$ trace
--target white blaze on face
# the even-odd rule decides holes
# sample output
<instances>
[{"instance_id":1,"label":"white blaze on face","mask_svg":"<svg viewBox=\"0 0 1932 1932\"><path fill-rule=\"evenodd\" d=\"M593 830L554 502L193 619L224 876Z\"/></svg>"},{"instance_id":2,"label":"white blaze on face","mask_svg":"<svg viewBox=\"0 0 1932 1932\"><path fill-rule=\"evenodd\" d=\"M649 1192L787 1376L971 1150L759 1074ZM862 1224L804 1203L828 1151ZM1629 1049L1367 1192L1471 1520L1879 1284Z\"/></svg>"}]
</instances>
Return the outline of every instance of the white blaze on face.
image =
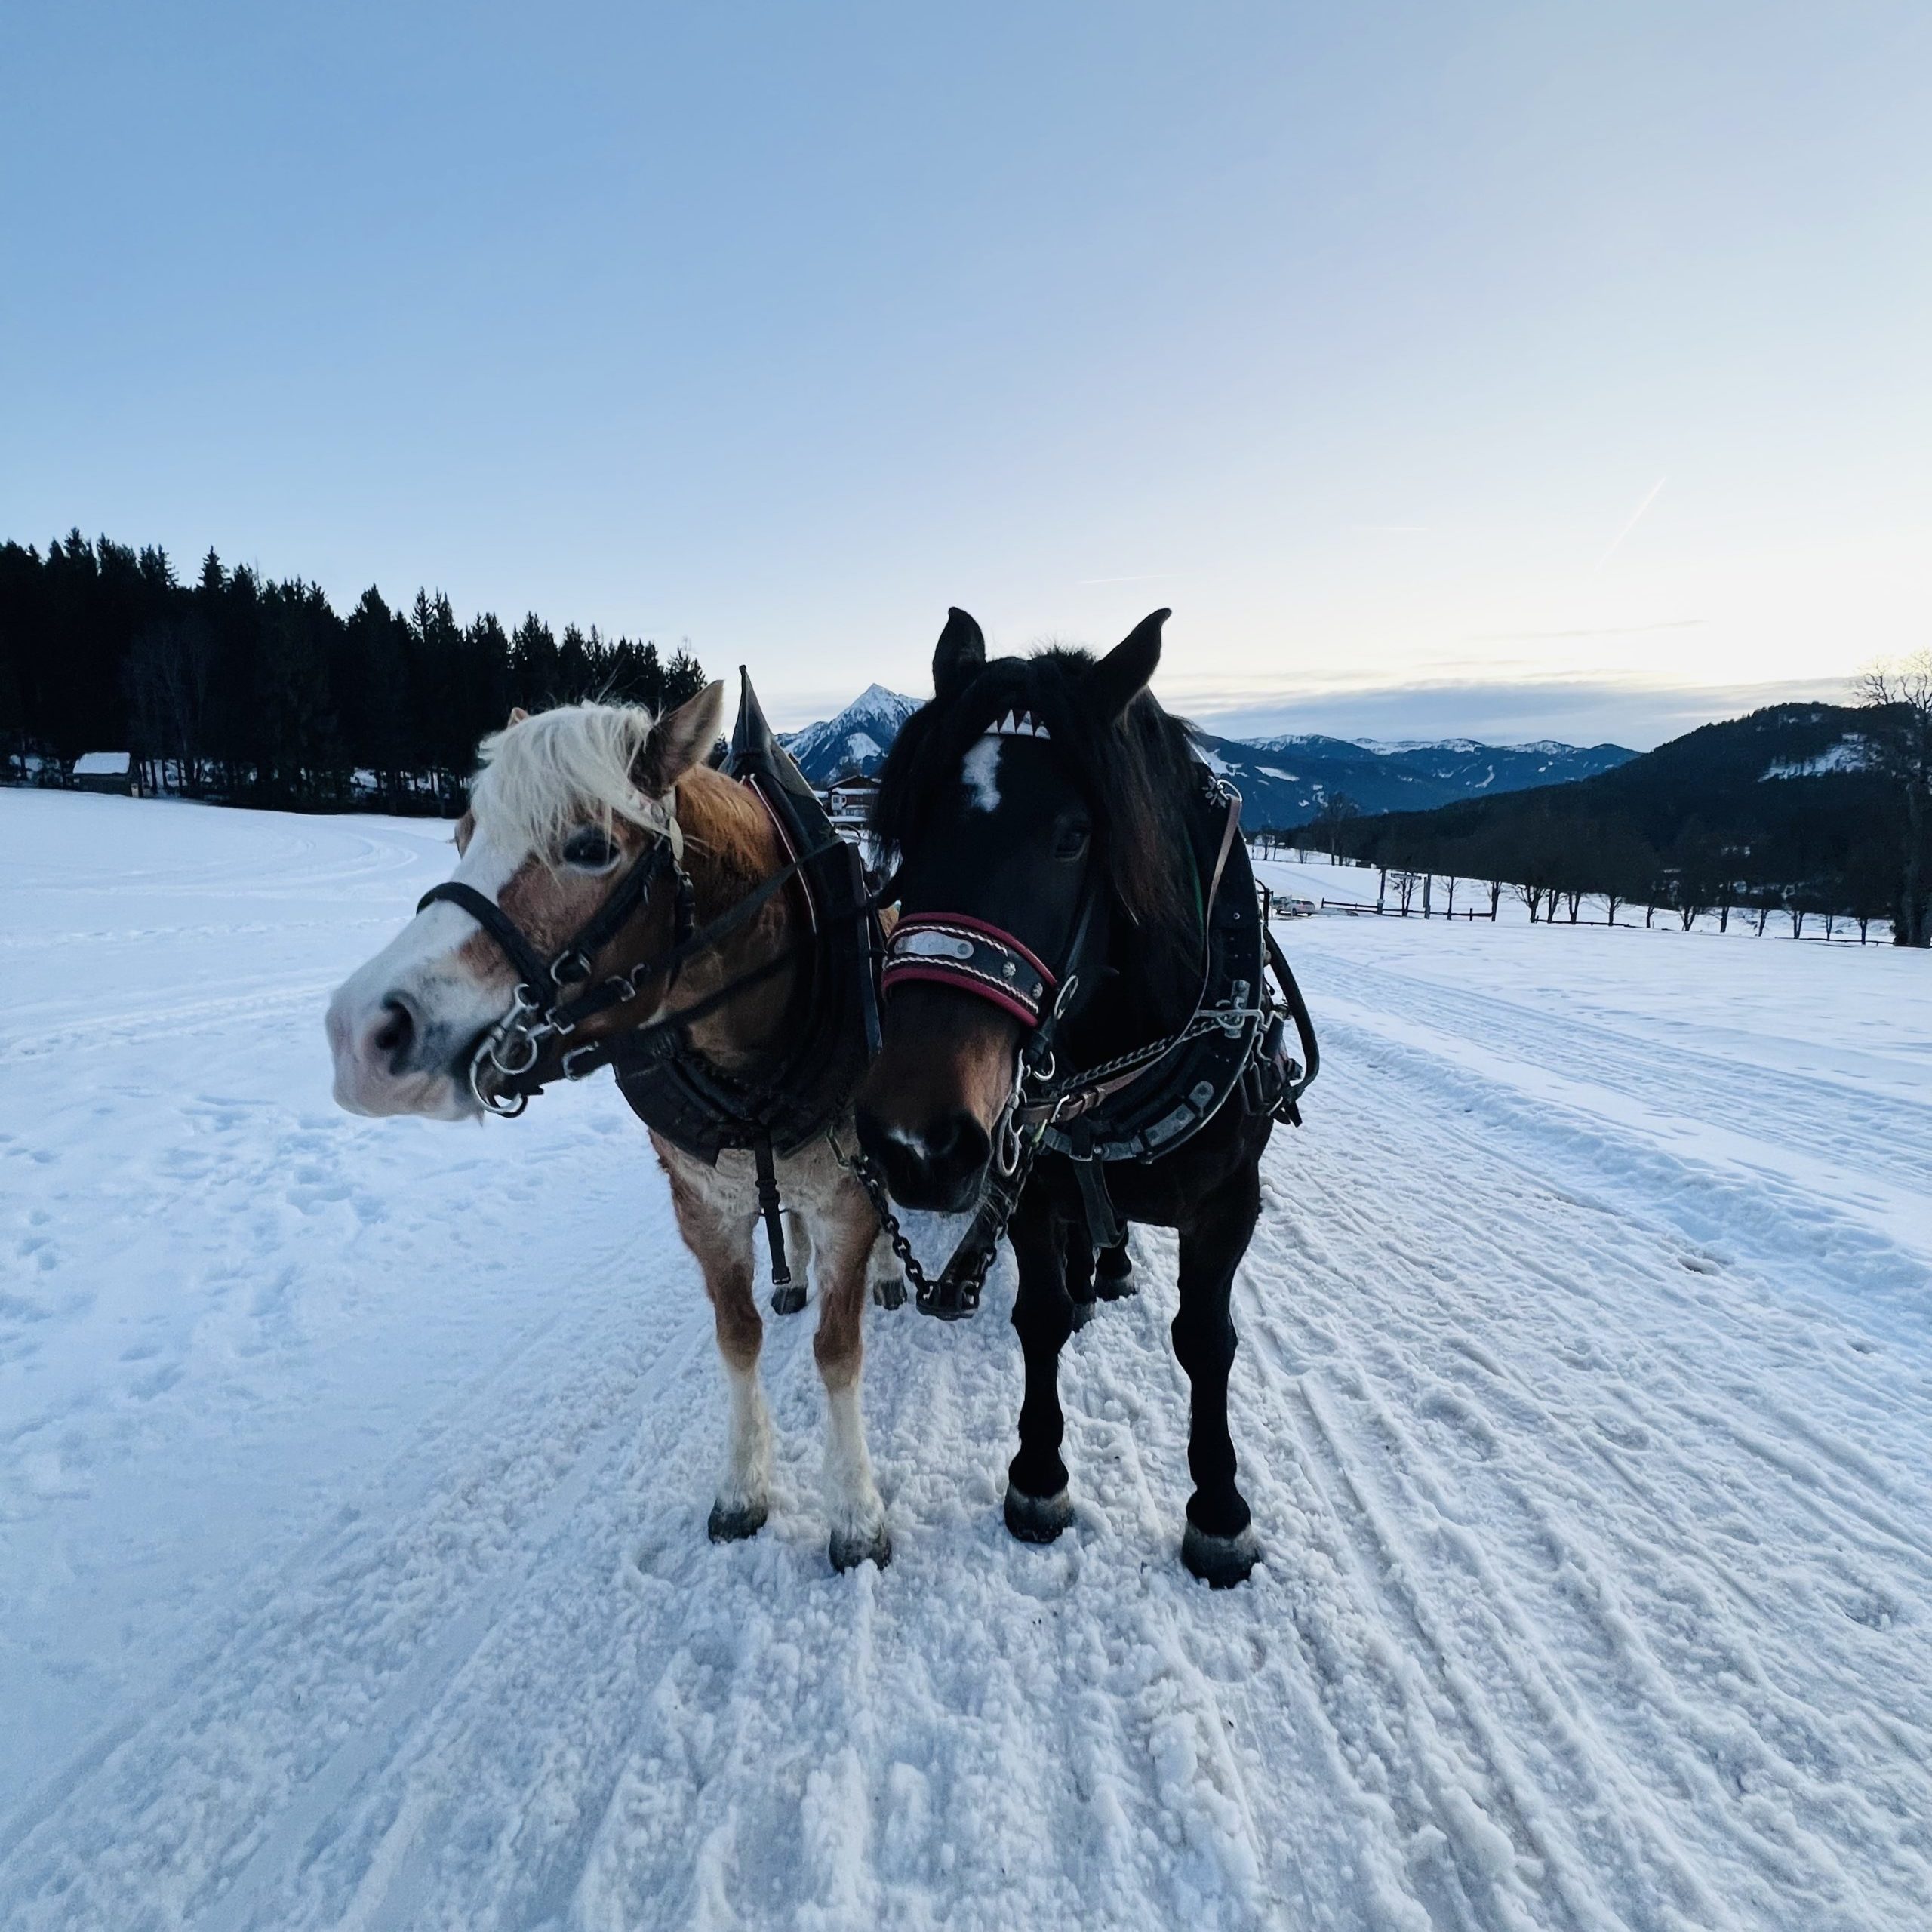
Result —
<instances>
[{"instance_id":1,"label":"white blaze on face","mask_svg":"<svg viewBox=\"0 0 1932 1932\"><path fill-rule=\"evenodd\" d=\"M454 1075L456 1058L509 1004L508 990L499 974L480 978L457 958L463 946L480 931L475 920L456 905L439 900L420 912L393 940L336 989L327 1011L326 1028L334 1061L334 1098L346 1110L368 1115L418 1114L445 1118L464 1118L478 1111L466 1080ZM529 855L501 851L478 824L452 876L494 901ZM412 1043L401 1054L386 1044L398 1008L408 1014Z\"/></svg>"},{"instance_id":2,"label":"white blaze on face","mask_svg":"<svg viewBox=\"0 0 1932 1932\"><path fill-rule=\"evenodd\" d=\"M962 764L962 777L969 793L972 808L990 814L996 811L1001 801L996 771L1004 741L1001 737L989 734L977 740L967 754Z\"/></svg>"}]
</instances>

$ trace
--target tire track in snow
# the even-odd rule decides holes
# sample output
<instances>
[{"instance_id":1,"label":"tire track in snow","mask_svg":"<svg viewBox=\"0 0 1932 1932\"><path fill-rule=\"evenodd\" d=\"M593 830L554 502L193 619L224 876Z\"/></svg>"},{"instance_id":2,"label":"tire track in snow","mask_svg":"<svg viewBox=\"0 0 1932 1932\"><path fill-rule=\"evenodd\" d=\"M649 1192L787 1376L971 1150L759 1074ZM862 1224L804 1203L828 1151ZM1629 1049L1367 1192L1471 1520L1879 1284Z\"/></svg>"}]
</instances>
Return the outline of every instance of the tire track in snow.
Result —
<instances>
[{"instance_id":1,"label":"tire track in snow","mask_svg":"<svg viewBox=\"0 0 1932 1932\"><path fill-rule=\"evenodd\" d=\"M1492 994L1475 995L1357 961L1351 965L1347 1000L1357 1009L1392 1015L1436 1029L1441 1037L1476 1046L1498 1060L1524 1063L1654 1107L1663 1101L1688 1119L1735 1128L1746 1122L1750 1137L1815 1160L1823 1148L1853 1171L1875 1165L1914 1189L1932 1171L1932 1109L1894 1096L1885 1100L1886 1134L1873 1135L1872 1095L1820 1075L1752 1066L1685 1046L1680 1040L1626 1030L1566 1014L1561 1017Z\"/></svg>"},{"instance_id":2,"label":"tire track in snow","mask_svg":"<svg viewBox=\"0 0 1932 1932\"><path fill-rule=\"evenodd\" d=\"M1497 1057L1586 1078L1592 1086L1648 1101L1664 1097L1688 1118L1718 1121L1748 1119L1760 1137L1808 1151L1821 1131L1860 1161L1876 1156L1911 1181L1932 1163L1932 1106L1906 1094L1885 1096L1886 1134L1880 1140L1871 1134L1873 1094L1856 1082L1810 1068L1799 1070L1739 1058L1688 1044L1683 1029L1583 1017L1570 1008L1559 1014L1490 989L1478 990L1356 958L1349 962L1346 988L1333 991L1364 1010L1426 1023L1447 1038L1478 1044Z\"/></svg>"},{"instance_id":3,"label":"tire track in snow","mask_svg":"<svg viewBox=\"0 0 1932 1932\"><path fill-rule=\"evenodd\" d=\"M299 1791L254 1848L237 1875L200 1918L208 1932L241 1932L300 1865L308 1847L368 1777L397 1754L399 1737L405 1746L419 1721L493 1635L503 1611L581 1506L595 1475L605 1469L635 1426L632 1417L623 1414L599 1428L519 1538L521 1555L466 1605L368 1714L364 1734L345 1743ZM637 1395L645 1399L688 1361L699 1337L695 1319L672 1343L638 1386Z\"/></svg>"},{"instance_id":4,"label":"tire track in snow","mask_svg":"<svg viewBox=\"0 0 1932 1932\"><path fill-rule=\"evenodd\" d=\"M1380 1460L1355 1445L1309 1378L1298 1378L1293 1391L1303 1445L1326 1470L1330 1503L1344 1518L1352 1517L1366 1571L1438 1669L1467 1725L1491 1784L1502 1794L1519 1875L1540 1876L1543 1898L1553 1890L1574 1925L1607 1929L1626 1922L1601 1894L1613 1871L1625 1877L1624 1893L1668 1895L1698 1924L1725 1927L1737 1923L1679 1846L1657 1841L1639 1786L1628 1778L1587 1711L1587 1702L1543 1639L1517 1611L1510 1586L1490 1566L1480 1539L1459 1520L1436 1480L1439 1472L1361 1384L1375 1426L1395 1454L1380 1484L1373 1475ZM1447 1563L1468 1572L1468 1595L1437 1604L1420 1587L1425 1576L1442 1595ZM1532 1745L1548 1769L1540 1777L1525 1761ZM1414 1524L1423 1547L1395 1528L1398 1521ZM1512 1706L1506 1715L1494 1706L1503 1686ZM1278 1349L1272 1331L1263 1327L1262 1346ZM1385 1491L1392 1484L1406 1493L1392 1502ZM1531 1922L1548 1922L1540 1906Z\"/></svg>"},{"instance_id":5,"label":"tire track in snow","mask_svg":"<svg viewBox=\"0 0 1932 1932\"><path fill-rule=\"evenodd\" d=\"M1323 1026L1344 1052L1398 1079L1395 1103L1412 1109L1426 1098L1443 1116L1474 1116L1481 1131L1463 1134L1470 1158L1480 1166L1501 1162L1518 1171L1541 1190L1615 1217L1635 1211L1694 1254L1715 1242L1727 1251L1719 1260L1749 1259L1765 1279L1840 1300L1853 1291L1868 1318L1889 1304L1915 1334L1924 1332L1924 1297L1932 1274L1918 1252L1835 1203L1811 1194L1766 1162L1743 1162L1734 1170L1667 1149L1633 1124L1611 1121L1391 1038L1360 1011L1353 1020L1324 1015ZM1923 1197L1890 1189L1877 1207L1901 1226L1923 1224Z\"/></svg>"},{"instance_id":6,"label":"tire track in snow","mask_svg":"<svg viewBox=\"0 0 1932 1932\"><path fill-rule=\"evenodd\" d=\"M433 1700L488 1636L524 1576L575 1513L597 1473L614 1458L637 1420L636 1389L674 1378L709 1336L709 1310L698 1294L643 1368L628 1375L608 1361L574 1404L540 1402L517 1437L501 1447L478 1441L464 1457L484 1466L393 1525L369 1519L376 1537L319 1532L321 1546L262 1585L260 1611L199 1665L131 1736L110 1734L23 1832L0 1869L0 1890L55 1908L48 1925L75 1924L57 1907L98 1894L97 1923L133 1924L132 1897L111 1904L122 1881L197 1925L208 1910L229 1911L229 1923L248 1923L247 1911L396 1741L390 1732ZM221 1845L197 1844L198 1863L186 1864L172 1823L241 1778L251 1794ZM143 1821L131 1839L107 1844L60 1829L60 1814L81 1810L82 1804L110 1819L125 1805ZM237 1851L246 1860L250 1890L233 1909L219 1906ZM591 1434L558 1466L558 1423L589 1421ZM558 1372L581 1372L581 1346L561 1349ZM345 1741L318 1753L332 1732Z\"/></svg>"},{"instance_id":7,"label":"tire track in snow","mask_svg":"<svg viewBox=\"0 0 1932 1932\"><path fill-rule=\"evenodd\" d=\"M1779 1448L1773 1431L1714 1409L1707 1399L1721 1384L1705 1384L1703 1403L1669 1403L1666 1434L1673 1438L1696 1424L1731 1432L1740 1446L1820 1494L1832 1508L1863 1518L1879 1534L1932 1558L1932 1539L1915 1534L1905 1521L1908 1509L1921 1521L1932 1521L1932 1494L1918 1474L1884 1469L1870 1457L1787 1408L1780 1412L1780 1424L1808 1435L1821 1454L1842 1473L1894 1499L1898 1507L1876 1510L1857 1490L1831 1485L1815 1465ZM1607 1226L1623 1227L1629 1220L1629 1208L1578 1188L1571 1176L1575 1134L1565 1109L1553 1101L1527 1108L1513 1088L1502 1104L1526 1126L1542 1115L1545 1132L1527 1135L1506 1151L1448 1117L1417 1124L1423 1143L1456 1152L1440 1165L1504 1164L1555 1199L1586 1210ZM1715 1282L1693 1303L1694 1283L1681 1284L1673 1296L1673 1315L1714 1343L1729 1347L1737 1332L1724 1301L1735 1300L1727 1265L1682 1251L1675 1229L1654 1229L1659 1243L1675 1251L1688 1273ZM1887 1424L1899 1398L1898 1365L1887 1361L1882 1373L1840 1371L1835 1379L1841 1387L1869 1391L1865 1411L1874 1423ZM1417 1057L1374 1035L1374 1045L1361 1057L1380 1069L1398 1069L1404 1088L1414 1088ZM1654 1158L1632 1139L1592 1135L1587 1145L1604 1146L1601 1164L1614 1171L1629 1161ZM1459 1231L1471 1251L1491 1238L1507 1207L1491 1207L1487 1221L1463 1214ZM1525 1257L1549 1289L1567 1295L1576 1294L1575 1270L1548 1267ZM1787 1320L1814 1331L1824 1315L1801 1305ZM1675 1193L1708 1183L1702 1170L1683 1168ZM1925 1269L1887 1246L1887 1256L1903 1266L1886 1270L1924 1275ZM1913 1380L1927 1399L1932 1399L1932 1379L1914 1372ZM1847 1329L1857 1352L1869 1353L1874 1346ZM1451 1091L1462 1093L1466 1083L1451 1075ZM1799 1241L1792 1260L1817 1242ZM1618 1391L1626 1399L1633 1392L1627 1382Z\"/></svg>"},{"instance_id":8,"label":"tire track in snow","mask_svg":"<svg viewBox=\"0 0 1932 1932\"><path fill-rule=\"evenodd\" d=\"M1411 1876L1432 1921L1488 1930L1551 1925L1548 1907L1559 1906L1564 1924L1592 1928L1602 1922L1592 1911L1580 1912L1564 1873L1548 1889L1536 1882L1554 1862L1527 1820L1534 1808L1481 1694L1406 1580L1413 1565L1387 1521L1371 1504L1350 1457L1337 1444L1306 1384L1287 1364L1266 1318L1243 1321L1244 1333L1260 1360L1263 1401L1287 1425L1269 1431L1270 1447L1299 1473L1312 1505L1306 1519L1345 1589L1318 1603L1297 1602L1296 1625L1316 1667L1327 1715L1348 1761L1371 1753L1380 1767L1379 1788L1409 1849ZM1365 1724L1351 1708L1346 1687L1364 1666L1382 1686L1380 1706ZM1347 1614L1359 1626L1352 1665L1339 1655L1332 1622ZM1292 1564L1310 1553L1307 1544L1283 1551L1278 1560ZM1421 1657L1434 1660L1434 1672L1421 1669Z\"/></svg>"},{"instance_id":9,"label":"tire track in snow","mask_svg":"<svg viewBox=\"0 0 1932 1932\"><path fill-rule=\"evenodd\" d=\"M1394 1518L1407 1524L1431 1526L1430 1543L1451 1556L1458 1549L1487 1550L1491 1543L1437 1534L1451 1518L1448 1499L1429 1487L1435 1480L1435 1463L1417 1455L1413 1444L1403 1450L1404 1432L1387 1408L1386 1398L1407 1381L1410 1401L1426 1407L1429 1392L1416 1380L1415 1368L1432 1348L1458 1340L1451 1323L1478 1332L1495 1324L1492 1311L1447 1308L1429 1332L1403 1333L1411 1328L1409 1295L1378 1294L1373 1324L1352 1323L1361 1343L1373 1345L1380 1359L1372 1370L1351 1345L1351 1326L1346 1312L1326 1321L1317 1317L1317 1327L1295 1352L1319 1359L1321 1386L1352 1386L1367 1404L1378 1434L1395 1446L1394 1454L1377 1454L1360 1447L1343 1451L1339 1423L1332 1417L1321 1417L1336 1466L1357 1472L1355 1479L1374 1481L1377 1470L1401 1477L1404 1491L1400 1500L1387 1506ZM1423 1221L1461 1219L1466 1226L1441 1232L1441 1244L1454 1252L1469 1252L1485 1242L1515 1263L1525 1257L1551 1224L1574 1220L1577 1211L1551 1196L1540 1210L1524 1201L1512 1204L1493 1197L1484 1179L1480 1163L1466 1131L1432 1121L1420 1143L1404 1147L1400 1169L1414 1232L1415 1204L1426 1204ZM1348 1111L1357 1118L1340 1124L1344 1133L1354 1135L1353 1158L1374 1171L1385 1163L1371 1149L1390 1120L1410 1116L1404 1123L1405 1140L1414 1123L1414 1109L1404 1108L1404 1091L1386 1087L1371 1100L1351 1097ZM1686 1742L1695 1750L1715 1749L1708 1727L1700 1726L1697 1708L1675 1694L1669 1675L1660 1669L1650 1681L1633 1687L1638 1697L1671 1690L1669 1705ZM1869 1857L1882 1868L1897 1838L1873 1814L1866 1812L1862 1826L1850 1817L1844 1821ZM1377 1279L1375 1266L1357 1254L1349 1263L1334 1262L1333 1288L1348 1302L1361 1300L1355 1283ZM1472 1600L1478 1611L1499 1617L1510 1612L1511 1598L1491 1573L1478 1571ZM1781 1703L1768 1686L1759 1721L1767 1737L1776 1735L1803 1711L1802 1703ZM1612 1563L1611 1574L1641 1577L1658 1559L1659 1549L1638 1543L1626 1548ZM1265 1273L1281 1286L1321 1277L1331 1269L1327 1256L1313 1271L1284 1255L1278 1266L1263 1264ZM1762 1836L1747 1836L1738 1847L1769 1878L1780 1862L1780 1856ZM1663 1547L1673 1556L1680 1545L1701 1558L1700 1520L1694 1516L1684 1524L1685 1537L1666 1537ZM1670 1762L1672 1742L1660 1733L1641 1746L1635 1761ZM1258 1321L1244 1324L1250 1332L1258 1327L1278 1357L1284 1347L1274 1315L1264 1310ZM1767 1477L1789 1492L1796 1475L1788 1457L1780 1457L1767 1466ZM1515 1484L1518 1491L1548 1497L1550 1479L1559 1472L1555 1464L1538 1467L1535 1485ZM1842 1444L1844 1452L1832 1456L1833 1465L1860 1472L1871 1468L1870 1458ZM1558 1543L1546 1513L1540 1521L1531 1516L1528 1542ZM1402 1251L1391 1254L1393 1281L1414 1271L1414 1254L1406 1241ZM1708 1815L1721 1818L1727 1814L1726 1794L1712 1785L1705 1789ZM1352 1237L1358 1230L1337 1225L1332 1209L1325 1215L1327 1244ZM1464 1300L1479 1277L1460 1272L1444 1276ZM1578 1511L1576 1527L1595 1519L1586 1490L1572 1497ZM1721 1341L1715 1318L1700 1309L1692 1319L1708 1330L1716 1354ZM1456 1150L1440 1167L1426 1158L1432 1139ZM1809 1877L1829 1873L1830 1859L1810 1859ZM1562 1619L1544 1607L1540 1617L1553 1633L1562 1627ZM1547 1422L1561 1420L1546 1402L1527 1396ZM1630 1740L1614 1743L1606 1761L1614 1763L1629 1750ZM1907 1878L1901 1900L1923 1897L1915 1881ZM1503 1374L1486 1349L1476 1351L1492 1374ZM1586 1440L1581 1428L1571 1425L1566 1432L1574 1442ZM1607 1226L1617 1224L1615 1217L1584 1211ZM1666 1283L1670 1275L1667 1260L1656 1264ZM1906 1786L1924 1789L1922 1771ZM1783 1515L1788 1521L1793 1498L1786 1493ZM1602 1365L1586 1361L1585 1372L1598 1375ZM1549 1680L1559 1694L1566 1694L1560 1676ZM1304 1387L1314 1389L1315 1371L1308 1371ZM1291 1294L1291 1304L1300 1318L1300 1295ZM1287 1361L1278 1362L1284 1375L1297 1372ZM1362 1232L1371 1232L1373 1223L1357 1216ZM1282 1234L1300 1233L1291 1217ZM1680 1872L1686 1869L1681 1854L1671 1860ZM1524 1235L1523 1257L1511 1252ZM1698 1386L1707 1396L1712 1386L1709 1378ZM1789 1882L1798 1874L1794 1867L1781 1875ZM1499 1644L1498 1653L1507 1660L1511 1646ZM1438 1567L1425 1572L1439 1580L1442 1574ZM1629 1278L1625 1272L1609 1278L1619 1281ZM1667 1443L1674 1438L1661 1432L1657 1439ZM1413 1488L1411 1476L1419 1478L1422 1487ZM1900 1790L1892 1801L1906 1801Z\"/></svg>"}]
</instances>

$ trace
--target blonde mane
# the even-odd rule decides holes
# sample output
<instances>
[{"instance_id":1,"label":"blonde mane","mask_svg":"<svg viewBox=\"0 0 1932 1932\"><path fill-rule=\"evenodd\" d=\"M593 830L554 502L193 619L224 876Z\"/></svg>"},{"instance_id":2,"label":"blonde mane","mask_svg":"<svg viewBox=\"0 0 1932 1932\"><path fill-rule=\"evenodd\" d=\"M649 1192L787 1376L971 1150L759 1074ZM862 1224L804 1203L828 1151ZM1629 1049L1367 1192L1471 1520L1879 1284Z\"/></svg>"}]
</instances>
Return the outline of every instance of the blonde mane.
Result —
<instances>
[{"instance_id":1,"label":"blonde mane","mask_svg":"<svg viewBox=\"0 0 1932 1932\"><path fill-rule=\"evenodd\" d=\"M669 835L675 829L667 804L641 792L633 780L633 769L657 720L645 707L586 702L561 706L515 721L485 739L479 748L479 768L471 786L472 810L502 844L547 855L569 829L590 820L605 826L620 817L648 830Z\"/></svg>"}]
</instances>

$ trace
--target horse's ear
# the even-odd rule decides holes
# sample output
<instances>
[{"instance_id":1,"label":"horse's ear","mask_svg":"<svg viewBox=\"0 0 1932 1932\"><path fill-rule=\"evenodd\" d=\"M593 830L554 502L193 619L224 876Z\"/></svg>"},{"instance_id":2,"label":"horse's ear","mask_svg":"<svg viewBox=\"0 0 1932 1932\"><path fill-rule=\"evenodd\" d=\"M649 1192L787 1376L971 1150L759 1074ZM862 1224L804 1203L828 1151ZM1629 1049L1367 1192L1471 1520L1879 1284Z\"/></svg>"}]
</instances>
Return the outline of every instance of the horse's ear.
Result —
<instances>
[{"instance_id":1,"label":"horse's ear","mask_svg":"<svg viewBox=\"0 0 1932 1932\"><path fill-rule=\"evenodd\" d=\"M1103 723L1112 724L1149 683L1159 662L1162 648L1161 628L1172 612L1163 608L1143 620L1121 643L1093 667L1086 680L1088 695Z\"/></svg>"},{"instance_id":2,"label":"horse's ear","mask_svg":"<svg viewBox=\"0 0 1932 1932\"><path fill-rule=\"evenodd\" d=\"M515 726L527 720L531 715L526 709L520 706L514 706L509 713L506 728Z\"/></svg>"},{"instance_id":3,"label":"horse's ear","mask_svg":"<svg viewBox=\"0 0 1932 1932\"><path fill-rule=\"evenodd\" d=\"M986 657L985 641L980 626L969 613L952 606L934 653L933 670L935 696L943 700L954 694L984 666Z\"/></svg>"},{"instance_id":4,"label":"horse's ear","mask_svg":"<svg viewBox=\"0 0 1932 1932\"><path fill-rule=\"evenodd\" d=\"M675 709L657 720L632 763L632 780L648 797L661 798L667 795L679 778L706 758L721 733L725 691L721 681L715 681Z\"/></svg>"}]
</instances>

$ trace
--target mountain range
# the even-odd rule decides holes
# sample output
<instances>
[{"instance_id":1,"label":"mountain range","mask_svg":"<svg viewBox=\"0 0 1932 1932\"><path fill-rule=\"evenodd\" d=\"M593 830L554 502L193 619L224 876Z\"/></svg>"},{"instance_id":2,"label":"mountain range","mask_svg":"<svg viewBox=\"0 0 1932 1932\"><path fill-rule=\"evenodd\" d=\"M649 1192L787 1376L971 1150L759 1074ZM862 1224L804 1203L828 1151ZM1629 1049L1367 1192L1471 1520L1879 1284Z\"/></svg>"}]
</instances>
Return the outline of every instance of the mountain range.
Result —
<instances>
[{"instance_id":1,"label":"mountain range","mask_svg":"<svg viewBox=\"0 0 1932 1932\"><path fill-rule=\"evenodd\" d=\"M1610 743L1584 748L1546 740L1524 745L1491 746L1466 739L1394 743L1302 734L1251 740L1229 739L1197 728L1194 734L1204 762L1227 778L1244 795L1244 820L1251 827L1293 826L1311 817L1332 797L1345 795L1364 814L1426 810L1454 801L1590 777L1625 764L1638 754ZM822 786L845 777L875 774L900 727L924 701L874 685L835 716L784 736L783 741L811 782Z\"/></svg>"},{"instance_id":2,"label":"mountain range","mask_svg":"<svg viewBox=\"0 0 1932 1932\"><path fill-rule=\"evenodd\" d=\"M1371 863L1637 898L1707 906L1772 902L1854 916L1884 916L1902 909L1905 817L1897 786L1886 779L1872 750L1871 711L1800 702L1770 706L1744 717L1706 725L1591 779L1509 795L1467 798L1428 812L1391 814L1341 829L1343 850Z\"/></svg>"}]
</instances>

